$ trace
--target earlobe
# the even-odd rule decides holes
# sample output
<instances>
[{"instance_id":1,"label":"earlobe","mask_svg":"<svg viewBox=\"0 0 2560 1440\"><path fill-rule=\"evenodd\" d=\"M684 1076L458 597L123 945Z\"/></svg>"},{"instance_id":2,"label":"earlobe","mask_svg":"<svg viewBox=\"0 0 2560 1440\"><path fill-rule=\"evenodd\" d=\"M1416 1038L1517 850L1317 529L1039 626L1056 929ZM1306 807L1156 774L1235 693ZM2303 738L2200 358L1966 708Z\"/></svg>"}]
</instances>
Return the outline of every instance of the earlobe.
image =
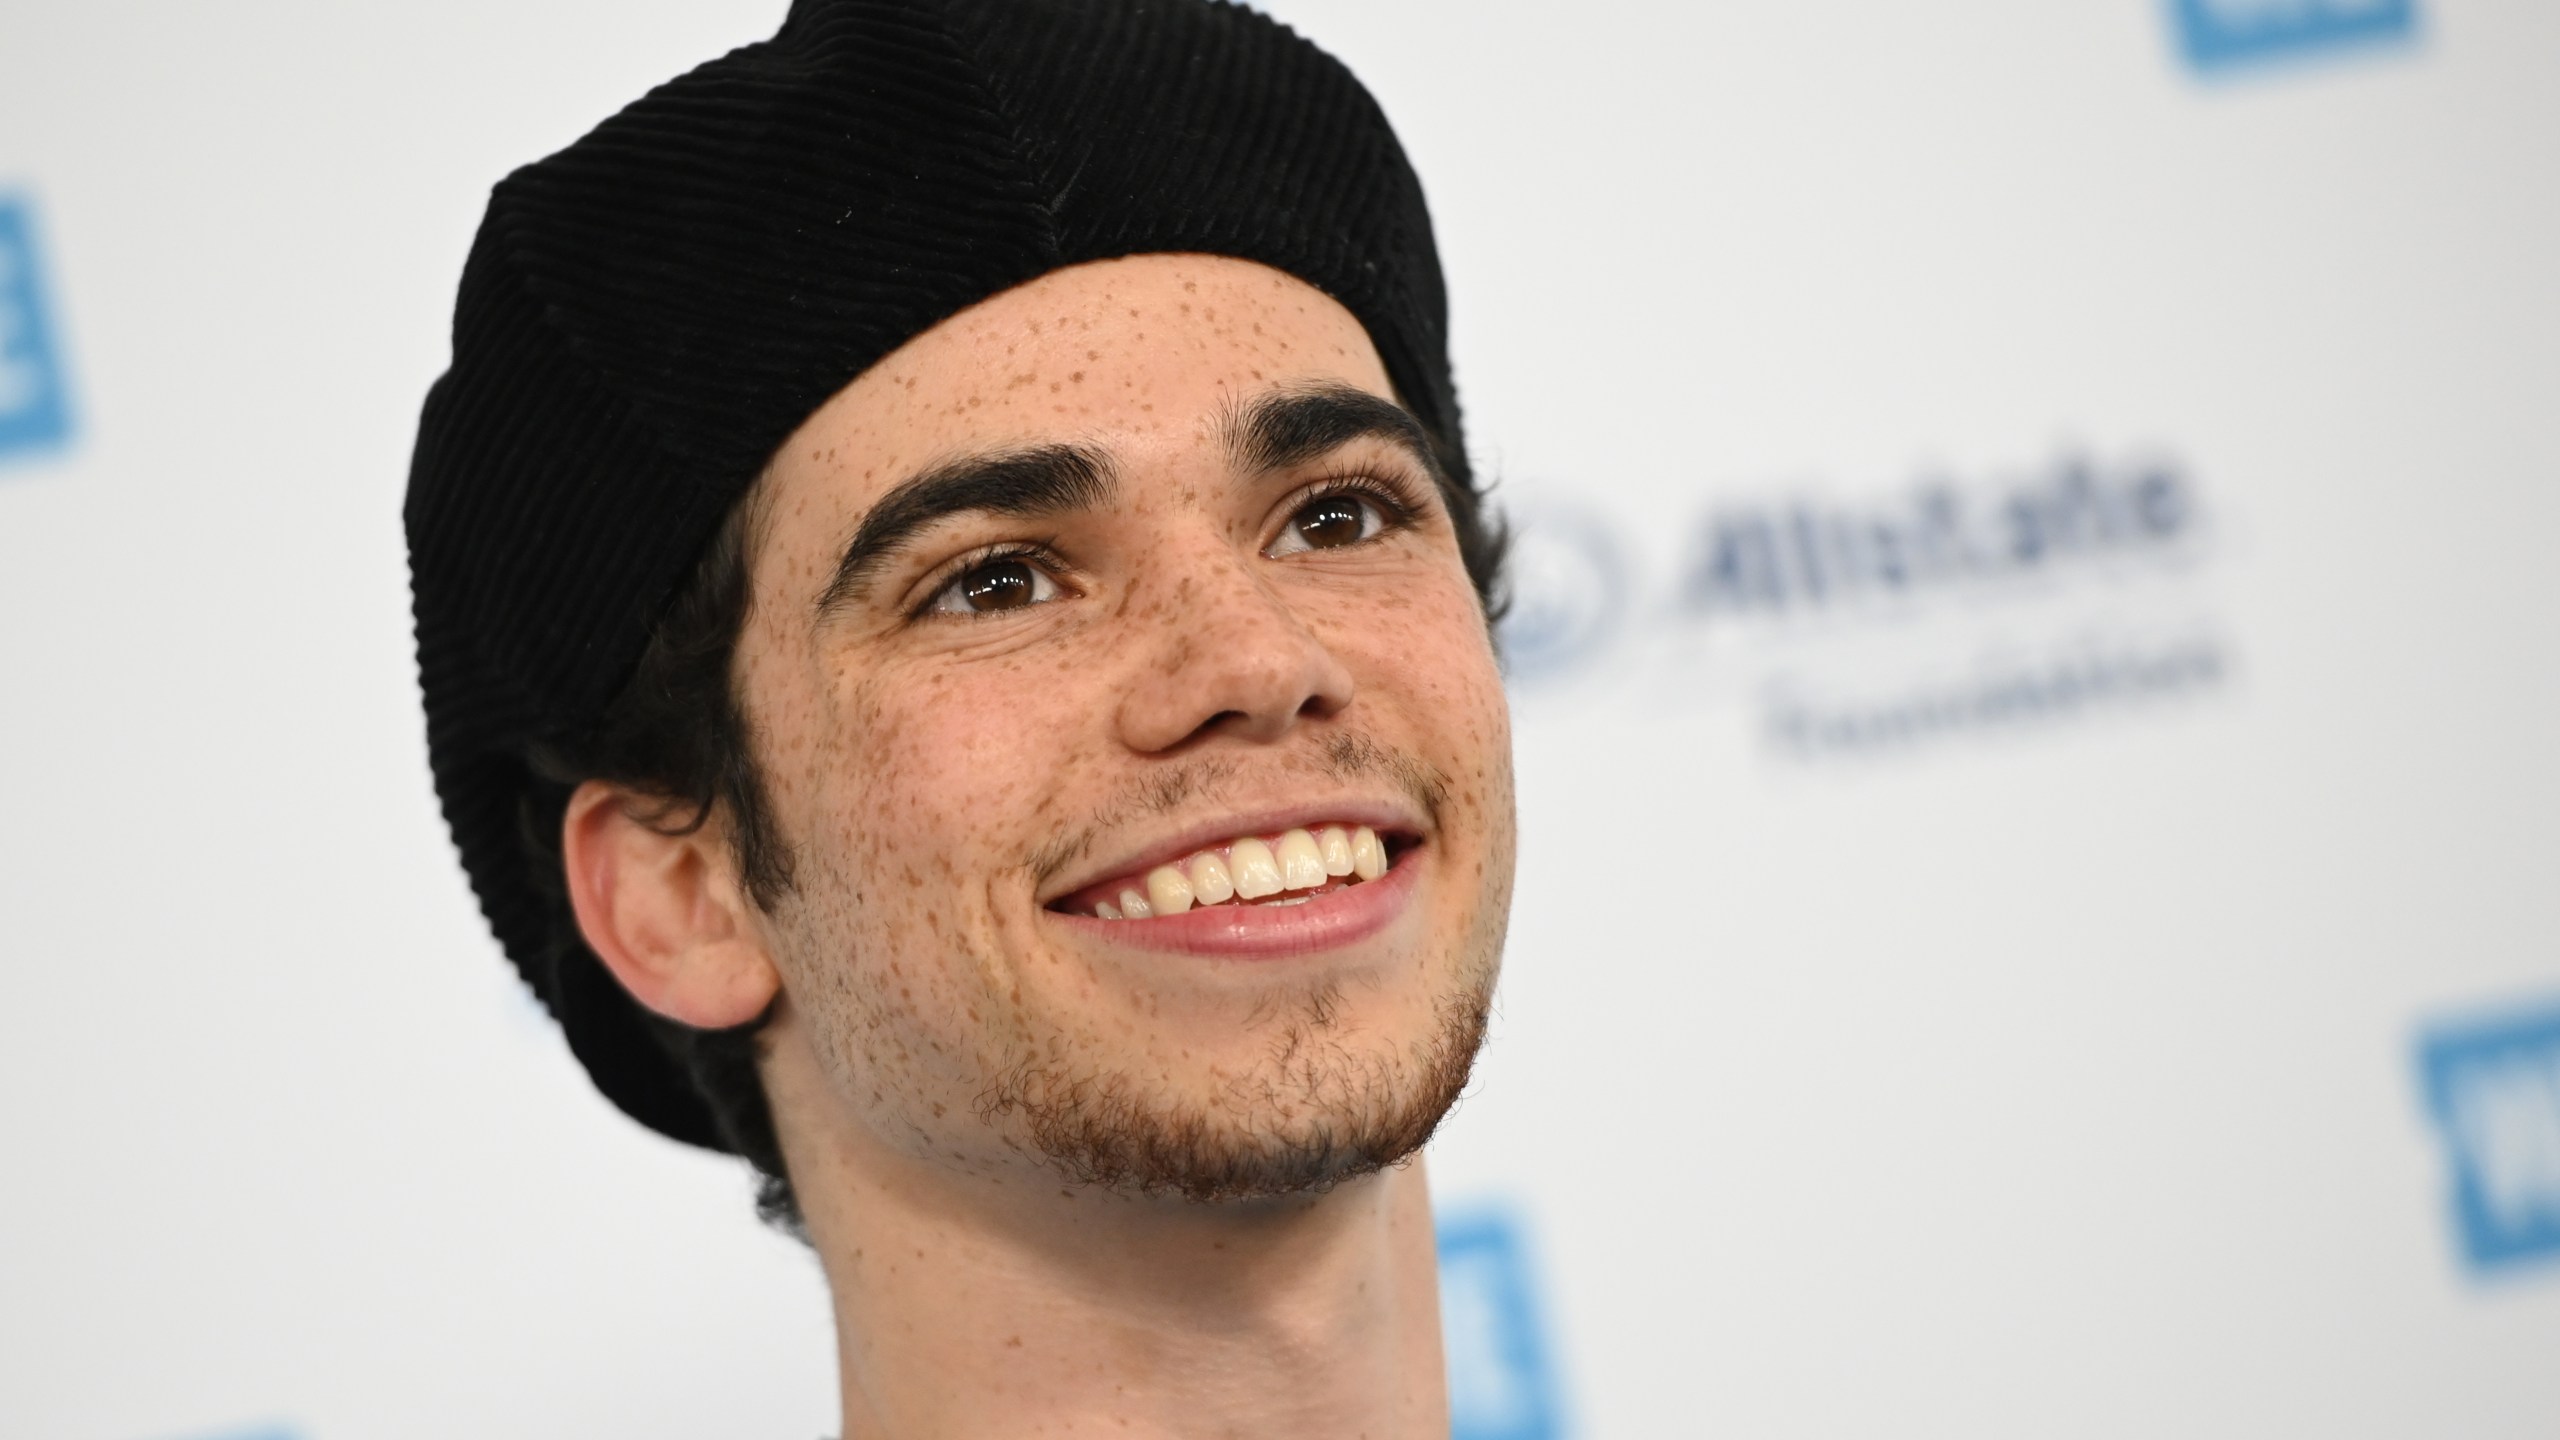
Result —
<instances>
[{"instance_id":1,"label":"earlobe","mask_svg":"<svg viewBox=\"0 0 2560 1440\"><path fill-rule=\"evenodd\" d=\"M701 1029L724 1029L747 1023L766 1012L779 989L779 976L766 953L726 846L712 824L679 831L654 822L650 800L610 782L589 780L574 792L564 816L561 841L565 880L581 931L592 950L636 1001L671 1020Z\"/></svg>"}]
</instances>

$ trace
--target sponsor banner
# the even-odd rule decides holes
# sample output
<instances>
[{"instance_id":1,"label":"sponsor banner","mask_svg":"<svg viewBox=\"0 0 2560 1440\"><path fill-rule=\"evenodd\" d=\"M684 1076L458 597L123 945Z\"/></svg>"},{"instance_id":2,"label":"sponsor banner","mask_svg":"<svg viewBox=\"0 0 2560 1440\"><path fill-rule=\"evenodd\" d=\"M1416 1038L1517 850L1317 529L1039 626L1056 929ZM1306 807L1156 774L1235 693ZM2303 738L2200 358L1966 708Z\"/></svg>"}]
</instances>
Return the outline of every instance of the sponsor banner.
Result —
<instances>
[{"instance_id":1,"label":"sponsor banner","mask_svg":"<svg viewBox=\"0 0 2560 1440\"><path fill-rule=\"evenodd\" d=\"M2560 1263L2560 1000L2546 1005L2435 1028L2420 1039L2418 1061L2425 1102L2445 1153L2450 1185L2450 1211L2459 1252L2474 1271L2485 1275Z\"/></svg>"},{"instance_id":2,"label":"sponsor banner","mask_svg":"<svg viewBox=\"0 0 2560 1440\"><path fill-rule=\"evenodd\" d=\"M1447 1363L1453 1440L1557 1440L1565 1434L1555 1364L1521 1224L1512 1210L1478 1208L1442 1218L1437 1228L1444 1344Z\"/></svg>"},{"instance_id":3,"label":"sponsor banner","mask_svg":"<svg viewBox=\"0 0 2560 1440\"><path fill-rule=\"evenodd\" d=\"M60 446L70 437L71 421L58 337L50 309L30 199L21 194L0 193L0 461L25 452L47 450Z\"/></svg>"},{"instance_id":4,"label":"sponsor banner","mask_svg":"<svg viewBox=\"0 0 2560 1440\"><path fill-rule=\"evenodd\" d=\"M1801 761L1901 750L1968 733L1996 734L2144 706L2218 688L2235 668L2230 643L2202 583L2213 548L2205 508L2190 469L2157 448L2107 456L2069 449L2041 462L1969 476L1939 472L1863 494L1818 487L1704 497L1682 512L1634 523L1585 505L1530 498L1519 510L1512 606L1502 631L1513 687L1523 699L1615 692L1652 710L1739 702L1766 753ZM1648 533L1666 529L1679 538L1667 572L1649 573L1640 559Z\"/></svg>"},{"instance_id":5,"label":"sponsor banner","mask_svg":"<svg viewBox=\"0 0 2560 1440\"><path fill-rule=\"evenodd\" d=\"M2417 32L2416 0L2166 0L2181 54L2194 69L2209 73L2355 48L2410 41Z\"/></svg>"}]
</instances>

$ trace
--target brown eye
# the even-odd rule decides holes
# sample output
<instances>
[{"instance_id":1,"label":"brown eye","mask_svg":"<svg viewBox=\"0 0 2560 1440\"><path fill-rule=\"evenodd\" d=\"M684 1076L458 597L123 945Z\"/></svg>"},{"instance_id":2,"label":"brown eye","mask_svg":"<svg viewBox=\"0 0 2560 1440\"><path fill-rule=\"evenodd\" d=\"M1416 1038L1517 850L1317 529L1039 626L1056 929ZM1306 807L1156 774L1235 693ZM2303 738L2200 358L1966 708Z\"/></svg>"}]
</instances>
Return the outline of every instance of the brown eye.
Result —
<instances>
[{"instance_id":1,"label":"brown eye","mask_svg":"<svg viewBox=\"0 0 2560 1440\"><path fill-rule=\"evenodd\" d=\"M1320 496L1306 503L1292 515L1282 533L1266 553L1274 556L1311 550L1341 548L1374 537L1386 527L1376 503L1358 494L1341 493Z\"/></svg>"},{"instance_id":2,"label":"brown eye","mask_svg":"<svg viewBox=\"0 0 2560 1440\"><path fill-rule=\"evenodd\" d=\"M1025 558L1009 557L986 561L963 572L939 593L929 608L934 612L952 614L981 614L1019 610L1057 598L1058 586L1045 570Z\"/></svg>"}]
</instances>

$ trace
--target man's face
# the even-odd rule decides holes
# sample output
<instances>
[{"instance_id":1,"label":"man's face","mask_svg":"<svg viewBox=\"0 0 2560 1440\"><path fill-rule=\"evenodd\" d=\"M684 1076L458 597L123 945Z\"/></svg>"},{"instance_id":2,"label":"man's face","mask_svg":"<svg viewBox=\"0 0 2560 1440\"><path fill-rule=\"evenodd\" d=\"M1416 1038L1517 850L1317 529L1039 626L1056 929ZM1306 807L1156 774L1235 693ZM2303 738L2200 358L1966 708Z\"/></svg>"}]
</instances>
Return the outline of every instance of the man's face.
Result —
<instances>
[{"instance_id":1,"label":"man's face","mask_svg":"<svg viewBox=\"0 0 2560 1440\"><path fill-rule=\"evenodd\" d=\"M785 1137L849 1125L901 1153L990 1173L1043 1165L1088 1182L1206 1198L1286 1192L1364 1172L1418 1146L1465 1080L1498 964L1512 872L1513 815L1506 711L1488 635L1441 498L1364 329L1341 305L1296 279L1240 260L1150 255L1065 269L984 302L911 341L831 400L782 448L760 490L738 681L793 884L759 923L786 994L777 1037L813 1055L821 1093L783 1101ZM831 1109L824 1125L794 1124L793 1104Z\"/></svg>"}]
</instances>

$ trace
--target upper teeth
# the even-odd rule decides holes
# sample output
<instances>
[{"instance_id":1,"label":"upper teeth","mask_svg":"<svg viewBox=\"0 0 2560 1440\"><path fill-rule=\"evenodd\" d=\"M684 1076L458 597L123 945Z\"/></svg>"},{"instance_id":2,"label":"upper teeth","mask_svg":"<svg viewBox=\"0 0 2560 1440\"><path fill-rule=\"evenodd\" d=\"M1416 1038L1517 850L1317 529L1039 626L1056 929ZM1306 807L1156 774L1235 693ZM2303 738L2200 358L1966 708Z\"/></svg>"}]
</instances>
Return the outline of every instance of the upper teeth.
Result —
<instances>
[{"instance_id":1,"label":"upper teeth","mask_svg":"<svg viewBox=\"0 0 2560 1440\"><path fill-rule=\"evenodd\" d=\"M1326 826L1316 829L1290 829L1273 840L1248 835L1147 872L1142 883L1122 884L1116 898L1095 901L1093 912L1102 919L1141 919L1180 914L1196 906L1217 905L1231 900L1258 901L1287 892L1317 889L1345 875L1364 881L1382 876L1389 866L1384 845L1371 827Z\"/></svg>"}]
</instances>

